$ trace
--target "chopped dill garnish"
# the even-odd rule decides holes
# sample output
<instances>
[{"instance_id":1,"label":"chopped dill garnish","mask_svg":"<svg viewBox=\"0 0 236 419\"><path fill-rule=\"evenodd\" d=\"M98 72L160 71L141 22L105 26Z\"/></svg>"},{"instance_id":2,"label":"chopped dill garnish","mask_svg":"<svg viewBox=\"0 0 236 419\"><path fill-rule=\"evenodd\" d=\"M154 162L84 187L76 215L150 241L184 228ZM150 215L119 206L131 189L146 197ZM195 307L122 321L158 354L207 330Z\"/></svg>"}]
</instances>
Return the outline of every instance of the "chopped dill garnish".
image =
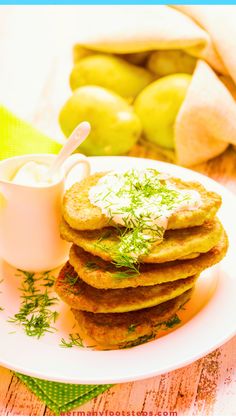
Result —
<instances>
[{"instance_id":1,"label":"chopped dill garnish","mask_svg":"<svg viewBox=\"0 0 236 419\"><path fill-rule=\"evenodd\" d=\"M146 343L155 338L156 335L154 333L150 333L152 334L145 335L138 338L124 345L120 345L119 348L122 349L126 349L130 348Z\"/></svg>"},{"instance_id":2,"label":"chopped dill garnish","mask_svg":"<svg viewBox=\"0 0 236 419\"><path fill-rule=\"evenodd\" d=\"M141 336L134 340L124 345L126 346L120 345L120 349L125 349L134 347L142 344L148 342L156 337L158 329L159 330L165 330L174 328L176 326L182 322L176 313L172 318L164 322L157 324L154 332L148 335ZM128 333L131 333L135 331L138 324L131 324L128 328Z\"/></svg>"},{"instance_id":3,"label":"chopped dill garnish","mask_svg":"<svg viewBox=\"0 0 236 419\"><path fill-rule=\"evenodd\" d=\"M95 262L89 261L85 264L85 267L89 270L95 270L99 269L99 267Z\"/></svg>"},{"instance_id":4,"label":"chopped dill garnish","mask_svg":"<svg viewBox=\"0 0 236 419\"><path fill-rule=\"evenodd\" d=\"M181 323L181 321L177 314L175 314L172 318L167 321L163 323L163 326L167 329L172 328Z\"/></svg>"},{"instance_id":5,"label":"chopped dill garnish","mask_svg":"<svg viewBox=\"0 0 236 419\"><path fill-rule=\"evenodd\" d=\"M173 317L166 321L161 323L156 324L155 329L156 330L167 330L175 327L176 326L182 322L176 313Z\"/></svg>"},{"instance_id":6,"label":"chopped dill garnish","mask_svg":"<svg viewBox=\"0 0 236 419\"><path fill-rule=\"evenodd\" d=\"M71 275L68 273L66 273L65 278L69 285L73 286L74 285L75 285L79 278L78 274L75 276Z\"/></svg>"},{"instance_id":7,"label":"chopped dill garnish","mask_svg":"<svg viewBox=\"0 0 236 419\"><path fill-rule=\"evenodd\" d=\"M17 325L21 325L28 336L34 336L39 338L48 332L51 333L55 330L54 324L58 316L58 312L51 309L58 301L58 299L49 295L48 288L51 288L55 280L48 271L38 276L34 273L20 270L19 271L23 276L23 280L20 288L21 294L20 298L21 302L19 312L12 317L8 319L9 322Z\"/></svg>"},{"instance_id":8,"label":"chopped dill garnish","mask_svg":"<svg viewBox=\"0 0 236 419\"><path fill-rule=\"evenodd\" d=\"M112 234L112 230L108 229L104 231L98 241L99 242L100 242L112 236L113 232Z\"/></svg>"},{"instance_id":9,"label":"chopped dill garnish","mask_svg":"<svg viewBox=\"0 0 236 419\"><path fill-rule=\"evenodd\" d=\"M100 238L94 245L94 247L99 249L106 253L110 252L109 251L109 247L101 243Z\"/></svg>"},{"instance_id":10,"label":"chopped dill garnish","mask_svg":"<svg viewBox=\"0 0 236 419\"><path fill-rule=\"evenodd\" d=\"M115 226L119 240L114 253L112 250L112 258L117 268L124 267L134 272L138 272L140 258L150 253L153 244L162 241L169 217L173 211L178 210L184 201L189 201L194 205L197 196L191 195L191 191L185 190L179 190L164 176L154 169L148 169L142 170L132 169L122 173L112 173L107 175L100 179L94 187L90 188L89 195L91 202L100 207L102 211ZM110 242L103 242L107 237L103 235L94 245L103 251L110 253Z\"/></svg>"},{"instance_id":11,"label":"chopped dill garnish","mask_svg":"<svg viewBox=\"0 0 236 419\"><path fill-rule=\"evenodd\" d=\"M55 277L51 275L51 272L49 271L45 271L47 272L44 272L41 278L43 282L43 284L44 286L49 288L53 287L53 286L55 282Z\"/></svg>"},{"instance_id":12,"label":"chopped dill garnish","mask_svg":"<svg viewBox=\"0 0 236 419\"><path fill-rule=\"evenodd\" d=\"M129 325L128 329L128 333L131 333L135 331L137 326L137 324L133 324Z\"/></svg>"},{"instance_id":13,"label":"chopped dill garnish","mask_svg":"<svg viewBox=\"0 0 236 419\"><path fill-rule=\"evenodd\" d=\"M84 344L82 340L82 339L78 333L74 334L69 334L69 339L67 342L63 337L61 340L60 346L64 348L72 348L74 346L80 347L84 348Z\"/></svg>"},{"instance_id":14,"label":"chopped dill garnish","mask_svg":"<svg viewBox=\"0 0 236 419\"><path fill-rule=\"evenodd\" d=\"M132 270L118 271L112 274L112 277L116 279L123 279L132 277L136 276L140 274L139 270L137 268L137 266L135 270Z\"/></svg>"},{"instance_id":15,"label":"chopped dill garnish","mask_svg":"<svg viewBox=\"0 0 236 419\"><path fill-rule=\"evenodd\" d=\"M130 273L132 272L134 276L134 274L138 275L139 273L139 264L135 263L130 256L124 253L119 253L114 257L114 261L112 262L115 266L117 268L124 268L124 267L129 269Z\"/></svg>"}]
</instances>

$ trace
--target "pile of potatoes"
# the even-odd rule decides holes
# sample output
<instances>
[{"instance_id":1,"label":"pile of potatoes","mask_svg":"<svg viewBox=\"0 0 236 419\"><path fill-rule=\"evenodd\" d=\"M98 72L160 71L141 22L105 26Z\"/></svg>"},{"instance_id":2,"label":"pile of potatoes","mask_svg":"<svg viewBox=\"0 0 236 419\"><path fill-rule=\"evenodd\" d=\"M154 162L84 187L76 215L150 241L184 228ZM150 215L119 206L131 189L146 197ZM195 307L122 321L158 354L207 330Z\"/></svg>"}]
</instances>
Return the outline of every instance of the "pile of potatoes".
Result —
<instances>
[{"instance_id":1,"label":"pile of potatoes","mask_svg":"<svg viewBox=\"0 0 236 419\"><path fill-rule=\"evenodd\" d=\"M122 155L127 153L134 145L141 136L148 141L170 151L174 149L174 123L180 107L185 97L196 63L196 59L181 50L171 50L113 55L93 51L77 45L74 49L74 65L70 77L70 84L72 91L72 95L64 105L59 116L60 125L64 134L68 136L79 123L85 120L89 121L92 129L90 135L80 147L80 151L88 155Z\"/></svg>"}]
</instances>

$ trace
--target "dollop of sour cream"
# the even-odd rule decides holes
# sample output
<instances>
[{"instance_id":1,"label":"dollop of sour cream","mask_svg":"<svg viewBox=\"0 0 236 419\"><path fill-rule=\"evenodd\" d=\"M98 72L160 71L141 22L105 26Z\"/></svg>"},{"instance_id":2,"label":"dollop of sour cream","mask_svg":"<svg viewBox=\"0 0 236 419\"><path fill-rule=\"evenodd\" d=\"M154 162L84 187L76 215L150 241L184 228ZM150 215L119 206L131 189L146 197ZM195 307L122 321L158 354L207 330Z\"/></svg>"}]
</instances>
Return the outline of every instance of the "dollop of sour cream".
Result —
<instances>
[{"instance_id":1,"label":"dollop of sour cream","mask_svg":"<svg viewBox=\"0 0 236 419\"><path fill-rule=\"evenodd\" d=\"M185 189L179 189L172 184L169 177L152 169L140 170L133 169L123 173L119 173L111 172L100 179L96 185L89 189L89 198L91 203L99 207L104 215L110 218L117 224L124 226L127 224L127 218L136 225L136 220L145 217L149 226L155 225L166 228L170 215L181 210L193 210L199 207L201 201L201 197L197 191Z\"/></svg>"},{"instance_id":2,"label":"dollop of sour cream","mask_svg":"<svg viewBox=\"0 0 236 419\"><path fill-rule=\"evenodd\" d=\"M198 208L201 204L201 199L200 195L197 191L177 188L174 184L170 177L158 172L157 170L151 169L139 170L133 169L126 172L120 173L111 172L100 179L95 186L91 187L89 191L89 199L92 204L100 208L103 214L109 218L116 224L127 228L127 232L122 237L119 248L120 253L125 252L133 258L133 262L137 261L140 255L147 254L154 243L161 242L168 224L168 220L172 214L184 210L193 210Z\"/></svg>"},{"instance_id":3,"label":"dollop of sour cream","mask_svg":"<svg viewBox=\"0 0 236 419\"><path fill-rule=\"evenodd\" d=\"M11 180L14 183L19 185L30 186L46 186L52 182L52 179L47 179L46 175L49 169L49 166L45 164L32 161L29 161L20 167L16 173Z\"/></svg>"}]
</instances>

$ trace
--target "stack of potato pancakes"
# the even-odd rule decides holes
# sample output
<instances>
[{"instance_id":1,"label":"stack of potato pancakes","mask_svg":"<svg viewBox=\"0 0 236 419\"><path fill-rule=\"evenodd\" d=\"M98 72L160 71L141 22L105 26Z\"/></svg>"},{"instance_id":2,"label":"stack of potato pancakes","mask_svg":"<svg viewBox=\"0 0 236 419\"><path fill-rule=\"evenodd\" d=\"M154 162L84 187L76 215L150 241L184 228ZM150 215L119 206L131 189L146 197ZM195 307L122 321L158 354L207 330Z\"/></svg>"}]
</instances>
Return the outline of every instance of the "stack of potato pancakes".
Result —
<instances>
[{"instance_id":1,"label":"stack of potato pancakes","mask_svg":"<svg viewBox=\"0 0 236 419\"><path fill-rule=\"evenodd\" d=\"M69 305L77 321L82 336L92 338L98 348L123 348L137 345L157 337L161 328L175 324L178 310L189 300L199 274L205 269L219 262L224 256L227 250L228 243L226 234L216 214L221 204L221 197L214 192L208 192L200 183L183 181L175 178L169 178L172 185L180 190L196 191L200 197L199 204L196 208L183 207L181 210L173 212L169 217L162 241L153 242L148 252L141 252L136 266L125 265L127 253L119 254L122 258L117 259L117 250L127 230L105 214L103 210L91 201L90 192L104 177L107 173L97 173L74 185L66 192L63 203L63 220L61 226L61 237L72 244L69 260L62 269L55 285L56 291L63 301ZM139 184L139 193L142 188Z\"/></svg>"}]
</instances>

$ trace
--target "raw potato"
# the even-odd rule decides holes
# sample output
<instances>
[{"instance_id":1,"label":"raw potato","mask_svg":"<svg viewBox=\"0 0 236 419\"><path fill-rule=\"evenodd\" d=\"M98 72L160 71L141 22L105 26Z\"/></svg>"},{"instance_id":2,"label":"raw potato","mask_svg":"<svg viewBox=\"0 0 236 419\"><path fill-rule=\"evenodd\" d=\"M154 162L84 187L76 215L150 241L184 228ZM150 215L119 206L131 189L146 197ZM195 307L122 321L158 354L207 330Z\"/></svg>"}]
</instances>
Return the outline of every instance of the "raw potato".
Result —
<instances>
[{"instance_id":1,"label":"raw potato","mask_svg":"<svg viewBox=\"0 0 236 419\"><path fill-rule=\"evenodd\" d=\"M147 68L159 77L161 77L172 74L177 73L185 73L192 74L196 65L196 59L183 51L179 50L174 50L164 51L160 50L152 53L149 58L147 64Z\"/></svg>"},{"instance_id":2,"label":"raw potato","mask_svg":"<svg viewBox=\"0 0 236 419\"><path fill-rule=\"evenodd\" d=\"M150 52L148 51L143 51L145 52L130 53L124 54L120 54L121 58L123 58L129 62L135 65L139 65L141 66L145 65L146 62L150 54Z\"/></svg>"},{"instance_id":3,"label":"raw potato","mask_svg":"<svg viewBox=\"0 0 236 419\"><path fill-rule=\"evenodd\" d=\"M65 104L60 113L59 120L62 130L66 136L69 136L76 126L83 121L88 121L91 125L91 133L79 148L79 151L88 155L114 155L125 154L133 147L141 133L141 125L139 119L132 109L123 98L108 90L97 86L85 86L76 90L71 97Z\"/></svg>"},{"instance_id":4,"label":"raw potato","mask_svg":"<svg viewBox=\"0 0 236 419\"><path fill-rule=\"evenodd\" d=\"M174 136L174 126L176 118L182 103L186 95L191 80L191 76L187 74L174 74L159 79L152 83L143 90L136 99L134 103L134 108L136 113L139 117L143 127L143 132L146 139L151 142L165 148L171 149L175 149Z\"/></svg>"},{"instance_id":5,"label":"raw potato","mask_svg":"<svg viewBox=\"0 0 236 419\"><path fill-rule=\"evenodd\" d=\"M95 54L87 57L79 61L73 68L70 78L70 83L72 90L74 90L79 87L89 85L97 85L111 90L125 98L132 100L149 84L154 80L153 75L147 70L129 63L121 58L102 54Z\"/></svg>"}]
</instances>

